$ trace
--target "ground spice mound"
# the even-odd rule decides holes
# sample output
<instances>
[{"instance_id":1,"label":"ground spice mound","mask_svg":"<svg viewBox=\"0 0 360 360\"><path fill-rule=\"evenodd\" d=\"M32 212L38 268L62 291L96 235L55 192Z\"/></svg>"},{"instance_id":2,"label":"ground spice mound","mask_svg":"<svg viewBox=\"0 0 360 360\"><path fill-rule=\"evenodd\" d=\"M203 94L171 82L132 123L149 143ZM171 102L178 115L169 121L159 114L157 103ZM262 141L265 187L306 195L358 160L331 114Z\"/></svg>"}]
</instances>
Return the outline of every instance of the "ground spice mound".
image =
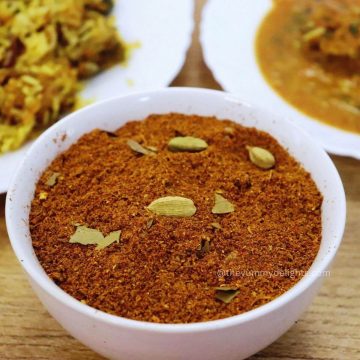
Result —
<instances>
[{"instance_id":1,"label":"ground spice mound","mask_svg":"<svg viewBox=\"0 0 360 360\"><path fill-rule=\"evenodd\" d=\"M95 308L131 319L167 323L189 323L223 318L242 313L272 300L293 286L308 270L317 254L321 239L321 211L322 197L311 177L270 135L252 128L246 128L227 120L178 114L150 115L144 121L131 121L113 133L95 130L85 135L65 152L57 157L42 175L37 185L30 213L30 228L34 249L41 264L49 276L65 291L77 299ZM156 215L147 209L150 203L165 196L177 196L191 199L196 207L196 213L189 217L172 217ZM80 224L100 231L105 235L121 229L120 243L115 242L101 250L96 250L94 246L68 242ZM209 147L200 152L173 152L168 149L168 141L177 136L191 136L205 140ZM275 167L264 171L249 160L248 146L257 146L269 150L276 159ZM235 211L224 214L212 214L215 192L233 204ZM218 298L216 288L223 285L237 290L236 295L228 304ZM142 155L130 148L128 140L133 140L144 146L157 147L157 153Z\"/></svg>"}]
</instances>

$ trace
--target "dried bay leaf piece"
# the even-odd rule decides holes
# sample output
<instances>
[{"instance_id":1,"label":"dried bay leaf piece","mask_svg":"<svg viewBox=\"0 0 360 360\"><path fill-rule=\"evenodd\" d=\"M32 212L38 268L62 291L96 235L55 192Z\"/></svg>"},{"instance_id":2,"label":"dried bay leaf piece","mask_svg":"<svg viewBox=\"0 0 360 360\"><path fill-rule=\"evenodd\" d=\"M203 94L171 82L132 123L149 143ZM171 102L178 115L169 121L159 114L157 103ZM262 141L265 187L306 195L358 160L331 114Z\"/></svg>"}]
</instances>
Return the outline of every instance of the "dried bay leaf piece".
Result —
<instances>
[{"instance_id":1,"label":"dried bay leaf piece","mask_svg":"<svg viewBox=\"0 0 360 360\"><path fill-rule=\"evenodd\" d=\"M115 242L119 243L121 232L122 231L118 230L110 233L97 244L96 250L101 250Z\"/></svg>"},{"instance_id":2,"label":"dried bay leaf piece","mask_svg":"<svg viewBox=\"0 0 360 360\"><path fill-rule=\"evenodd\" d=\"M127 141L127 145L135 152L144 155L155 155L154 152L155 151L150 150L150 149L143 146L134 140L131 139Z\"/></svg>"},{"instance_id":3,"label":"dried bay leaf piece","mask_svg":"<svg viewBox=\"0 0 360 360\"><path fill-rule=\"evenodd\" d=\"M172 151L177 152L199 152L205 150L208 146L208 144L203 140L199 138L188 136L183 136L185 137L178 136L180 137L175 137L170 140L168 144L168 148Z\"/></svg>"},{"instance_id":4,"label":"dried bay leaf piece","mask_svg":"<svg viewBox=\"0 0 360 360\"><path fill-rule=\"evenodd\" d=\"M118 137L116 133L115 132L103 130L103 132L109 136L111 138L116 138Z\"/></svg>"},{"instance_id":5,"label":"dried bay leaf piece","mask_svg":"<svg viewBox=\"0 0 360 360\"><path fill-rule=\"evenodd\" d=\"M199 245L196 250L196 256L199 258L205 257L203 256L210 251L210 240L206 239L202 239Z\"/></svg>"},{"instance_id":6,"label":"dried bay leaf piece","mask_svg":"<svg viewBox=\"0 0 360 360\"><path fill-rule=\"evenodd\" d=\"M96 229L92 229L85 226L78 226L75 232L70 238L69 242L72 243L78 243L84 245L88 245L97 244L105 239L103 235L100 231Z\"/></svg>"},{"instance_id":7,"label":"dried bay leaf piece","mask_svg":"<svg viewBox=\"0 0 360 360\"><path fill-rule=\"evenodd\" d=\"M249 155L250 161L258 167L266 170L272 168L275 164L275 159L273 154L269 151L263 148L254 146L248 146L245 148L247 148Z\"/></svg>"},{"instance_id":8,"label":"dried bay leaf piece","mask_svg":"<svg viewBox=\"0 0 360 360\"><path fill-rule=\"evenodd\" d=\"M239 293L240 292L237 287L228 287L225 286L221 287L217 287L215 288L216 292L215 294L215 298L227 304L231 302Z\"/></svg>"},{"instance_id":9,"label":"dried bay leaf piece","mask_svg":"<svg viewBox=\"0 0 360 360\"><path fill-rule=\"evenodd\" d=\"M187 198L176 196L167 196L155 200L147 207L150 211L158 215L166 216L185 217L190 217L194 215L196 211L196 208L192 200Z\"/></svg>"},{"instance_id":10,"label":"dried bay leaf piece","mask_svg":"<svg viewBox=\"0 0 360 360\"><path fill-rule=\"evenodd\" d=\"M96 250L100 250L110 245L114 242L119 242L121 231L115 231L111 233L105 237L103 236L102 232L96 229L92 229L82 225L77 227L75 233L71 236L69 242L72 243L78 243L84 245L97 245Z\"/></svg>"},{"instance_id":11,"label":"dried bay leaf piece","mask_svg":"<svg viewBox=\"0 0 360 360\"><path fill-rule=\"evenodd\" d=\"M229 213L234 212L235 208L233 204L221 195L217 193L215 193L215 203L212 209L212 213L215 214L225 214Z\"/></svg>"},{"instance_id":12,"label":"dried bay leaf piece","mask_svg":"<svg viewBox=\"0 0 360 360\"><path fill-rule=\"evenodd\" d=\"M153 226L154 222L154 220L155 219L151 218L147 221L146 225L147 229L149 229Z\"/></svg>"},{"instance_id":13,"label":"dried bay leaf piece","mask_svg":"<svg viewBox=\"0 0 360 360\"><path fill-rule=\"evenodd\" d=\"M220 223L216 222L214 222L210 224L212 227L213 228L219 230L222 228Z\"/></svg>"},{"instance_id":14,"label":"dried bay leaf piece","mask_svg":"<svg viewBox=\"0 0 360 360\"><path fill-rule=\"evenodd\" d=\"M46 185L51 187L55 185L56 184L58 179L60 175L61 174L57 172L53 172L48 178L46 181Z\"/></svg>"},{"instance_id":15,"label":"dried bay leaf piece","mask_svg":"<svg viewBox=\"0 0 360 360\"><path fill-rule=\"evenodd\" d=\"M146 146L146 150L147 149L153 152L158 152L158 148L154 146Z\"/></svg>"}]
</instances>

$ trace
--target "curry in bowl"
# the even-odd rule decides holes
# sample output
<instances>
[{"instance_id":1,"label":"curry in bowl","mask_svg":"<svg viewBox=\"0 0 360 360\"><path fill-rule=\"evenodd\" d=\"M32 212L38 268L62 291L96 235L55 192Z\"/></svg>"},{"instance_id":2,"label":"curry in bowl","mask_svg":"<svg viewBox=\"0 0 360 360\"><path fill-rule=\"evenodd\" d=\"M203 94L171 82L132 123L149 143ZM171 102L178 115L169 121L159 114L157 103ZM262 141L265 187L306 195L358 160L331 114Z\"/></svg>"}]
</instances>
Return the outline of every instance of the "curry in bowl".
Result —
<instances>
[{"instance_id":1,"label":"curry in bowl","mask_svg":"<svg viewBox=\"0 0 360 360\"><path fill-rule=\"evenodd\" d=\"M278 94L295 107L309 116L325 123L351 132L360 133L360 0L274 0L273 8L264 20L259 29L256 42L257 59L262 72L267 81Z\"/></svg>"}]
</instances>

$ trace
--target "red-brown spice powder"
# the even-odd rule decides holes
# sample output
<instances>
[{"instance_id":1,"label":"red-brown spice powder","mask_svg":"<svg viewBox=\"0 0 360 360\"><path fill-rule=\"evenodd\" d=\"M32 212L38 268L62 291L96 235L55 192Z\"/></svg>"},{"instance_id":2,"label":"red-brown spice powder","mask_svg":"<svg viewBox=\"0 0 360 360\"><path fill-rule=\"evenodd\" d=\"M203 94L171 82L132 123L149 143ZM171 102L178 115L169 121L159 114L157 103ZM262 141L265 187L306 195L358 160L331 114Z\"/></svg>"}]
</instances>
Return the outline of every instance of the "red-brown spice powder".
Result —
<instances>
[{"instance_id":1,"label":"red-brown spice powder","mask_svg":"<svg viewBox=\"0 0 360 360\"><path fill-rule=\"evenodd\" d=\"M56 159L42 175L37 185L30 213L30 228L34 249L41 264L49 276L67 293L93 307L109 313L133 319L166 323L185 323L219 319L248 311L277 297L293 286L309 268L316 257L321 239L321 211L322 197L311 177L270 135L252 128L245 128L228 120L220 121L213 117L203 117L178 114L150 115L143 121L131 121L116 131L116 136L100 130L89 132ZM154 200L164 196L182 196L193 200L197 208L196 214L188 218L156 216L145 208ZM103 250L96 250L94 245L70 244L69 239L76 229L75 224L82 224L107 234L118 229L122 231L120 243L114 243ZM167 144L170 139L180 135L191 135L205 140L209 145L207 149L198 153L168 151ZM246 145L262 147L272 152L277 160L272 170L262 170L249 161ZM219 215L211 214L216 190L235 205L235 212ZM215 288L221 285L233 286L239 289L239 293L228 305L215 298ZM144 145L158 147L156 156L135 154L126 143L130 138ZM197 248L203 239L210 239L210 251L200 256ZM54 171L61 174L54 186L46 186L46 180ZM47 193L46 199L38 199L42 191ZM221 224L221 229L211 226L215 222ZM155 220L149 228L149 219Z\"/></svg>"}]
</instances>

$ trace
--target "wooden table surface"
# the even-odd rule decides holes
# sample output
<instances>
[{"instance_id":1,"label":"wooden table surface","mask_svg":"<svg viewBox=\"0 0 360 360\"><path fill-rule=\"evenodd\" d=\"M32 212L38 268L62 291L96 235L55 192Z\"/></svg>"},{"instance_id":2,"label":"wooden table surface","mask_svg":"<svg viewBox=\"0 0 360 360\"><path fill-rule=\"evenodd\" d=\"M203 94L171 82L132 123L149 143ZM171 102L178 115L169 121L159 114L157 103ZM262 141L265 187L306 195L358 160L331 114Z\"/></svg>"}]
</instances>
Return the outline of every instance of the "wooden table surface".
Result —
<instances>
[{"instance_id":1,"label":"wooden table surface","mask_svg":"<svg viewBox=\"0 0 360 360\"><path fill-rule=\"evenodd\" d=\"M343 180L347 196L348 208L347 225L344 239L331 273L312 305L303 317L280 339L264 350L251 358L256 359L360 359L360 185L360 162L352 159L332 156ZM30 288L24 274L11 249L6 229L4 215L5 195L0 197L0 359L66 359L92 360L102 358L85 347L64 331L42 306ZM220 88L203 62L198 37L198 30L196 29L193 42L185 66L173 83L174 86L194 86L218 89ZM196 18L198 19L202 1L196 0Z\"/></svg>"}]
</instances>

